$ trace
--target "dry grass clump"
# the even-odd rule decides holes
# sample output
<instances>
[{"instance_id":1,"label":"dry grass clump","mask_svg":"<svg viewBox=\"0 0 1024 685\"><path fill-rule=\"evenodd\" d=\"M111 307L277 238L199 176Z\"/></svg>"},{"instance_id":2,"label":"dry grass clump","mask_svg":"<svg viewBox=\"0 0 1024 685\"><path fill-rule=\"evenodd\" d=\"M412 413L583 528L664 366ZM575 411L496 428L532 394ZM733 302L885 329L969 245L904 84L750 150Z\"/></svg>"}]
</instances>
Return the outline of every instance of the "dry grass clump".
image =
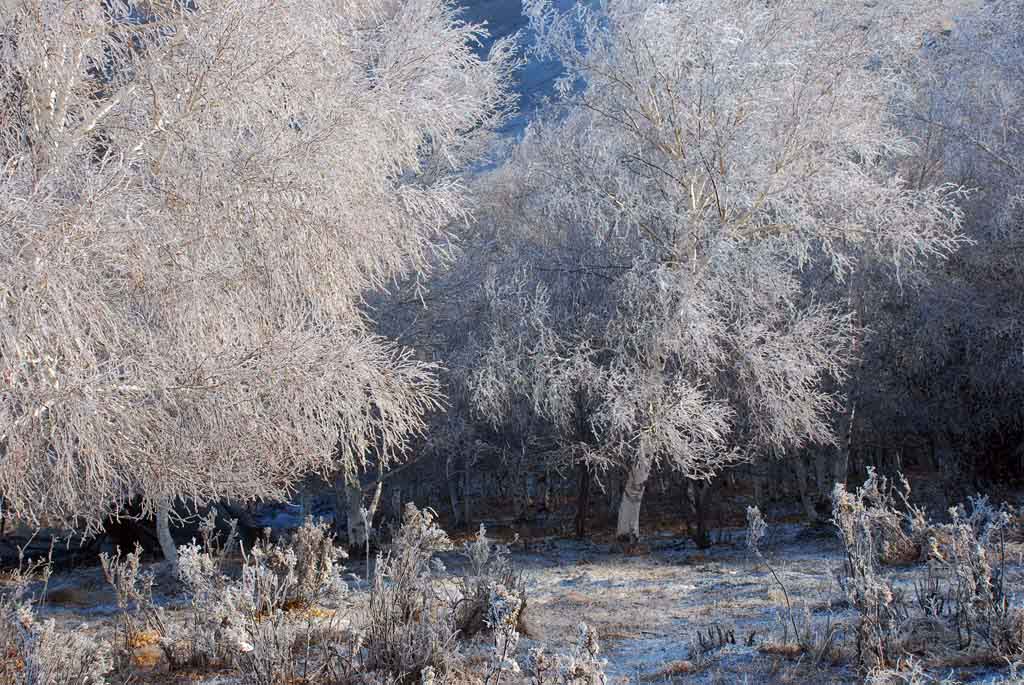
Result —
<instances>
[{"instance_id":1,"label":"dry grass clump","mask_svg":"<svg viewBox=\"0 0 1024 685\"><path fill-rule=\"evenodd\" d=\"M697 669L691 660L675 660L667 663L662 666L653 673L646 675L640 679L644 682L654 682L661 683L679 676L686 676L695 673Z\"/></svg>"},{"instance_id":2,"label":"dry grass clump","mask_svg":"<svg viewBox=\"0 0 1024 685\"><path fill-rule=\"evenodd\" d=\"M841 581L851 605L857 610L856 645L859 664L868 673L884 672L912 656L926 657L933 664L1012 662L1024 656L1024 615L1006 587L1006 541L1012 518L1007 507L993 507L984 496L970 499L967 505L951 508L949 523L934 523L907 502L909 488L905 484L899 501L889 495L884 480L871 473L864 486L851 494L838 484L834 494L834 520L848 556ZM915 577L913 599L880 572L880 567L896 556L927 560Z\"/></svg>"},{"instance_id":3,"label":"dry grass clump","mask_svg":"<svg viewBox=\"0 0 1024 685\"><path fill-rule=\"evenodd\" d=\"M867 481L852 496L839 484L834 495L834 522L843 538L871 548L862 550L882 565L910 564L924 560L929 548L929 539L936 534L924 511L910 502L911 489L908 481L901 475L897 484L869 468Z\"/></svg>"},{"instance_id":4,"label":"dry grass clump","mask_svg":"<svg viewBox=\"0 0 1024 685\"><path fill-rule=\"evenodd\" d=\"M794 659L808 657L811 664L816 665L826 662L835 664L841 660L842 654L839 647L840 629L830 618L822 622L815 621L810 607L805 603L800 611L793 605L788 589L770 562L761 551L760 544L767 532L767 525L757 507L749 507L747 511L747 547L768 569L777 587L781 593L784 604L784 613L779 616L780 638L762 644L758 650L762 653ZM750 635L748 645L753 646L754 635Z\"/></svg>"},{"instance_id":5,"label":"dry grass clump","mask_svg":"<svg viewBox=\"0 0 1024 685\"><path fill-rule=\"evenodd\" d=\"M758 646L758 651L763 654L774 656L779 656L788 659L796 659L802 657L805 653L805 648L800 644L789 642L781 642L769 641Z\"/></svg>"}]
</instances>

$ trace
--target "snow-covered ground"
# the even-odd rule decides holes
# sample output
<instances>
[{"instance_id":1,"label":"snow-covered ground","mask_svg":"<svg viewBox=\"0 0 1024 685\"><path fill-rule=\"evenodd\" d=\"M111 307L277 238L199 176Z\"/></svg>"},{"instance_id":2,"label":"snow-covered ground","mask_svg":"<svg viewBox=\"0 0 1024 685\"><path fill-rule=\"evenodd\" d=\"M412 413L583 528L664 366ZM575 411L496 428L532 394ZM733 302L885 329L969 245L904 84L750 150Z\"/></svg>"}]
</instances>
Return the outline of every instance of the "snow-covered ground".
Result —
<instances>
[{"instance_id":1,"label":"snow-covered ground","mask_svg":"<svg viewBox=\"0 0 1024 685\"><path fill-rule=\"evenodd\" d=\"M782 595L766 567L752 559L738 530L724 544L703 552L671 535L654 536L640 556L616 555L608 546L563 541L552 544L548 552L518 560L532 579L528 616L537 641L554 645L574 634L573 626L581 620L596 628L602 638L612 682L664 682L671 677L688 682L761 682L778 658L761 654L757 648L782 638L781 617ZM807 605L817 621L848 619L831 569L841 561L839 545L830 537L811 537L794 527L785 531L786 536L770 550L776 571L800 606ZM699 657L700 645L698 633L717 635L720 628L723 636L736 642ZM840 667L815 674L828 677L820 682L856 682L848 668ZM794 676L807 666L794 662L784 664ZM812 682L799 678L794 682Z\"/></svg>"}]
</instances>

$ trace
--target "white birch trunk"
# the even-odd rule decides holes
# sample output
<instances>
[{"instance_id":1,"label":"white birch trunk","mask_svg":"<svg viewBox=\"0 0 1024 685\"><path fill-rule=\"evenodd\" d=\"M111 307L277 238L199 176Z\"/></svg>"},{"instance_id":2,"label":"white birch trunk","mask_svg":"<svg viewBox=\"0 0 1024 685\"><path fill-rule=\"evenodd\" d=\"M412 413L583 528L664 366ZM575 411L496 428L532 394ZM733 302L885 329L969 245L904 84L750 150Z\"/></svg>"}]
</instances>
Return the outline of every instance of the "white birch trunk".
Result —
<instances>
[{"instance_id":1,"label":"white birch trunk","mask_svg":"<svg viewBox=\"0 0 1024 685\"><path fill-rule=\"evenodd\" d=\"M171 535L169 521L170 505L167 503L160 503L156 509L156 530L159 544L164 557L167 561L176 567L178 559L176 545Z\"/></svg>"},{"instance_id":2,"label":"white birch trunk","mask_svg":"<svg viewBox=\"0 0 1024 685\"><path fill-rule=\"evenodd\" d=\"M637 460L629 470L619 506L617 530L617 537L621 540L636 541L640 538L639 519L643 495L652 465L651 459L641 444Z\"/></svg>"},{"instance_id":3,"label":"white birch trunk","mask_svg":"<svg viewBox=\"0 0 1024 685\"><path fill-rule=\"evenodd\" d=\"M347 526L350 549L361 550L368 542L373 519L379 506L382 490L382 481L378 481L371 501L364 506L363 495L358 479L346 479L345 488L347 504Z\"/></svg>"},{"instance_id":4,"label":"white birch trunk","mask_svg":"<svg viewBox=\"0 0 1024 685\"><path fill-rule=\"evenodd\" d=\"M363 507L362 492L358 481L347 480L345 484L348 541L350 549L359 550L365 545L368 537L367 522L363 516Z\"/></svg>"}]
</instances>

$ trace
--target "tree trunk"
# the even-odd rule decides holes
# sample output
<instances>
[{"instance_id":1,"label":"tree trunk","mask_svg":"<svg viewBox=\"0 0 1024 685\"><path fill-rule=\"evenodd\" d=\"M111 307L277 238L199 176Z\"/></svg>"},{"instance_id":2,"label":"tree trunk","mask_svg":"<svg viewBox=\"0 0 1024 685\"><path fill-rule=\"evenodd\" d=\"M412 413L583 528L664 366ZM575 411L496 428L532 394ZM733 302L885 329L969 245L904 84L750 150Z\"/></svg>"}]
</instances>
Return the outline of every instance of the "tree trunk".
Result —
<instances>
[{"instance_id":1,"label":"tree trunk","mask_svg":"<svg viewBox=\"0 0 1024 685\"><path fill-rule=\"evenodd\" d=\"M465 523L465 517L463 510L460 506L458 489L458 485L455 479L449 478L447 484L450 506L452 513L452 524L454 528L461 528Z\"/></svg>"},{"instance_id":2,"label":"tree trunk","mask_svg":"<svg viewBox=\"0 0 1024 685\"><path fill-rule=\"evenodd\" d=\"M468 528L471 528L471 524L473 513L471 506L472 501L471 496L469 475L470 471L469 465L464 463L461 477L462 515L462 524Z\"/></svg>"},{"instance_id":3,"label":"tree trunk","mask_svg":"<svg viewBox=\"0 0 1024 685\"><path fill-rule=\"evenodd\" d=\"M374 491L369 503L364 506L363 490L359 474L343 471L336 472L334 479L335 525L336 531L340 534L340 512L346 511L346 532L348 539L350 552L356 554L366 551L366 546L372 531L372 522L381 502L384 474L384 468L378 464L378 475Z\"/></svg>"},{"instance_id":4,"label":"tree trunk","mask_svg":"<svg viewBox=\"0 0 1024 685\"><path fill-rule=\"evenodd\" d=\"M710 489L710 483L698 482L690 480L687 484L686 490L692 506L697 528L691 535L697 549L708 549L711 545L711 540L707 528L706 496Z\"/></svg>"},{"instance_id":5,"label":"tree trunk","mask_svg":"<svg viewBox=\"0 0 1024 685\"><path fill-rule=\"evenodd\" d=\"M466 519L464 509L460 507L459 488L459 482L455 476L453 455L449 454L446 459L445 463L447 487L449 500L452 513L452 524L454 528L458 528L462 526L466 523ZM399 512L399 519L401 519L401 512Z\"/></svg>"},{"instance_id":6,"label":"tree trunk","mask_svg":"<svg viewBox=\"0 0 1024 685\"><path fill-rule=\"evenodd\" d=\"M651 459L646 453L645 449L641 445L637 460L629 470L620 502L618 515L617 532L617 538L624 541L634 542L640 539L639 518L643 495L652 465Z\"/></svg>"},{"instance_id":7,"label":"tree trunk","mask_svg":"<svg viewBox=\"0 0 1024 685\"><path fill-rule=\"evenodd\" d=\"M178 558L176 545L171 535L169 519L170 509L170 504L165 502L157 505L155 514L157 537L164 558L174 566L177 565Z\"/></svg>"},{"instance_id":8,"label":"tree trunk","mask_svg":"<svg viewBox=\"0 0 1024 685\"><path fill-rule=\"evenodd\" d=\"M347 533L350 551L358 552L363 549L368 539L368 532L369 516L364 516L362 490L357 479L347 479L345 483L347 526Z\"/></svg>"},{"instance_id":9,"label":"tree trunk","mask_svg":"<svg viewBox=\"0 0 1024 685\"><path fill-rule=\"evenodd\" d=\"M587 519L589 515L591 477L589 465L582 461L578 466L578 475L579 479L575 526L576 538L581 539L586 537Z\"/></svg>"},{"instance_id":10,"label":"tree trunk","mask_svg":"<svg viewBox=\"0 0 1024 685\"><path fill-rule=\"evenodd\" d=\"M346 478L345 487L347 506L347 530L350 549L355 552L362 551L368 542L371 534L373 520L380 502L383 482L378 479L372 499L364 508L363 492L359 481L357 477Z\"/></svg>"},{"instance_id":11,"label":"tree trunk","mask_svg":"<svg viewBox=\"0 0 1024 685\"><path fill-rule=\"evenodd\" d=\"M853 433L856 419L857 405L855 401L851 401L849 411L844 413L839 429L839 443L835 460L833 464L833 480L831 487L840 483L845 486L847 482Z\"/></svg>"},{"instance_id":12,"label":"tree trunk","mask_svg":"<svg viewBox=\"0 0 1024 685\"><path fill-rule=\"evenodd\" d=\"M800 498L807 518L809 523L814 524L819 523L819 516L815 505L816 499L812 490L812 484L809 480L807 467L804 455L797 455L793 461L794 465Z\"/></svg>"}]
</instances>

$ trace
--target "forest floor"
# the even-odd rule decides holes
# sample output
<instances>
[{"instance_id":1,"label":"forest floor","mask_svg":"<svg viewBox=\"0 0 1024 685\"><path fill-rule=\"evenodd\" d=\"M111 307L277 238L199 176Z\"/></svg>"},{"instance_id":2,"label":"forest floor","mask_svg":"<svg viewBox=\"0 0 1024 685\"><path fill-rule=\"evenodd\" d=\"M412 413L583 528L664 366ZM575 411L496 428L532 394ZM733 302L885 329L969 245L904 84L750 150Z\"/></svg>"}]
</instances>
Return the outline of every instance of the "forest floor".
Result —
<instances>
[{"instance_id":1,"label":"forest floor","mask_svg":"<svg viewBox=\"0 0 1024 685\"><path fill-rule=\"evenodd\" d=\"M549 653L570 651L581 621L597 630L610 683L863 683L854 667L854 616L834 572L843 562L842 551L833 531L784 524L771 527L760 561L746 549L744 530L717 531L718 544L700 551L677 531L651 532L644 545L624 551L610 541L585 542L560 538L540 538L512 545L512 560L523 573L528 592L524 637L519 644L517 658L524 666L528 649L542 645ZM117 605L98 568L84 568L53 576L48 582L48 601L38 609L41 618L55 618L59 629L82 632L100 640L111 640L117 623ZM955 660L928 664L929 675L965 683L1002 682L1009 669L959 664ZM139 656L138 682L235 682L167 672L156 647ZM345 569L352 590L338 611L355 617L366 604L365 562L353 562ZM158 575L155 598L172 614L184 616L187 602L172 579ZM1023 546L1013 547L1006 573L1007 586L1016 592L1024 590ZM833 646L816 655L794 648L793 625L800 631L810 630ZM482 662L491 647L482 639L461 646L466 657ZM913 597L912 566L888 569ZM457 571L465 559L454 553L442 555L449 572Z\"/></svg>"}]
</instances>

